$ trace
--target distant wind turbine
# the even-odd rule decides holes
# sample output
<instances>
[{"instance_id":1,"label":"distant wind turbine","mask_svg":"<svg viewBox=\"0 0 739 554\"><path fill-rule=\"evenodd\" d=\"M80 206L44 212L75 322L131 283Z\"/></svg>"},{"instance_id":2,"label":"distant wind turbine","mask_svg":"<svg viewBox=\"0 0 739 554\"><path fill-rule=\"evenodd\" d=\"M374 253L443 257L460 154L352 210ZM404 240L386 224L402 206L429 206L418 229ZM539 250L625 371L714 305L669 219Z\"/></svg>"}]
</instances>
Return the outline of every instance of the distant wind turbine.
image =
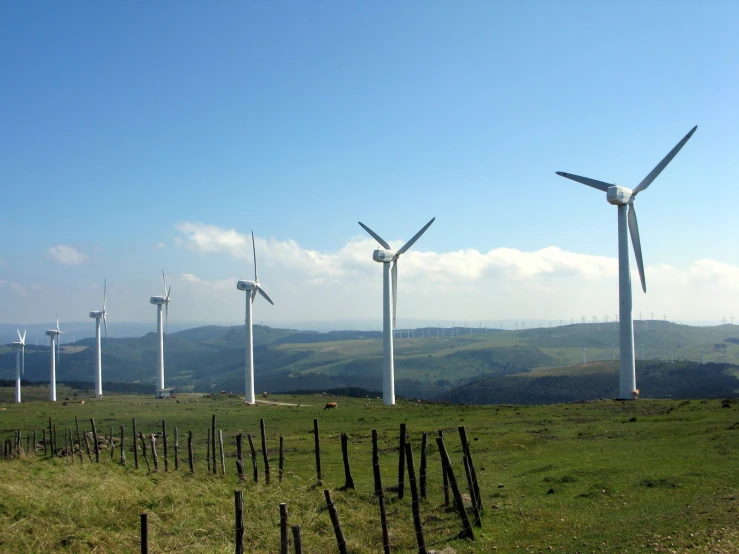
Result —
<instances>
[{"instance_id":1,"label":"distant wind turbine","mask_svg":"<svg viewBox=\"0 0 739 554\"><path fill-rule=\"evenodd\" d=\"M642 287L646 293L646 287L640 239L634 202L638 194L650 185L684 146L698 128L694 127L633 190L589 178L562 172L556 172L562 176L607 193L607 202L618 207L619 286L620 328L620 399L636 399L636 390L634 344L634 332L632 314L632 301L631 280L629 268L629 252L627 232L631 237Z\"/></svg>"},{"instance_id":2,"label":"distant wind turbine","mask_svg":"<svg viewBox=\"0 0 739 554\"><path fill-rule=\"evenodd\" d=\"M50 359L50 377L49 400L54 402L57 400L56 393L56 371L59 360L59 346L58 342L60 338L61 332L59 328L59 321L57 316L56 325L56 329L47 329L45 334L50 337L51 354ZM55 344L56 346L56 357L55 354Z\"/></svg>"},{"instance_id":3,"label":"distant wind turbine","mask_svg":"<svg viewBox=\"0 0 739 554\"><path fill-rule=\"evenodd\" d=\"M164 272L162 269L162 275L164 287L164 296L151 296L150 303L157 306L157 323L158 345L158 354L157 358L158 374L156 398L161 398L165 383L164 378L164 340L165 326L168 326L168 308L170 300L171 286L167 289ZM164 322L163 317L162 308L164 306L166 315Z\"/></svg>"},{"instance_id":4,"label":"distant wind turbine","mask_svg":"<svg viewBox=\"0 0 739 554\"><path fill-rule=\"evenodd\" d=\"M399 257L409 249L421 236L436 219L434 217L400 249L394 252L386 241L364 224L359 222L360 226L381 245L383 249L378 248L373 253L373 260L383 264L383 404L388 405L395 405L395 397L393 339L392 331L395 327L397 299L397 265Z\"/></svg>"},{"instance_id":5,"label":"distant wind turbine","mask_svg":"<svg viewBox=\"0 0 739 554\"><path fill-rule=\"evenodd\" d=\"M22 336L19 330L17 330L19 341L13 342L11 346L16 350L16 374L15 397L15 403L21 403L21 377L24 373L25 347L26 329Z\"/></svg>"},{"instance_id":6,"label":"distant wind turbine","mask_svg":"<svg viewBox=\"0 0 739 554\"><path fill-rule=\"evenodd\" d=\"M104 303L102 311L91 311L88 316L95 319L96 327L96 361L95 384L96 397L101 398L102 396L102 384L101 361L101 342L100 321L102 317L105 327L106 341L108 337L107 322L107 313L106 309L107 299L107 279L104 280Z\"/></svg>"}]
</instances>

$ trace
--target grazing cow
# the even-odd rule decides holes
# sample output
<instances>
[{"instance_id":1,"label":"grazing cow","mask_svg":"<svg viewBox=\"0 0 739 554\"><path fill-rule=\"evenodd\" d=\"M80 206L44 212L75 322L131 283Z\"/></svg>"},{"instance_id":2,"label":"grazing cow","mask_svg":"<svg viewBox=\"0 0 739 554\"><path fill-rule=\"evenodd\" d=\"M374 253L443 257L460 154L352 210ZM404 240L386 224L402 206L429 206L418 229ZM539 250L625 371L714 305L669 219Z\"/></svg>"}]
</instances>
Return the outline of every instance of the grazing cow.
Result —
<instances>
[{"instance_id":1,"label":"grazing cow","mask_svg":"<svg viewBox=\"0 0 739 554\"><path fill-rule=\"evenodd\" d=\"M324 410L329 409L337 409L337 402L330 402L325 404Z\"/></svg>"},{"instance_id":2,"label":"grazing cow","mask_svg":"<svg viewBox=\"0 0 739 554\"><path fill-rule=\"evenodd\" d=\"M268 399L268 392L263 392L262 395L263 399Z\"/></svg>"}]
</instances>

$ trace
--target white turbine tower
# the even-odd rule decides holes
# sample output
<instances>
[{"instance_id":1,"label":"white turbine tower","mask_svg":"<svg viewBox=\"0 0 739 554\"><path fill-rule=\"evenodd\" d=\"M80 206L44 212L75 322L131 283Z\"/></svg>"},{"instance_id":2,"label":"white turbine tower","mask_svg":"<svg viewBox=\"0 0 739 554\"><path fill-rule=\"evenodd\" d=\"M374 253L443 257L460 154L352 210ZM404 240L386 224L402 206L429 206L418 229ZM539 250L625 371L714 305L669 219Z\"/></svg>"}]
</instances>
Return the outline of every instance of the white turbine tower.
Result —
<instances>
[{"instance_id":1,"label":"white turbine tower","mask_svg":"<svg viewBox=\"0 0 739 554\"><path fill-rule=\"evenodd\" d=\"M108 337L107 322L107 313L106 309L107 299L107 278L104 282L104 305L102 311L91 311L88 316L95 319L96 327L96 362L95 385L96 397L101 398L102 396L102 384L101 361L101 343L100 320L103 319L105 329L106 341Z\"/></svg>"},{"instance_id":2,"label":"white turbine tower","mask_svg":"<svg viewBox=\"0 0 739 554\"><path fill-rule=\"evenodd\" d=\"M164 387L164 332L162 308L164 305L166 314L165 325L168 324L168 307L170 300L171 285L168 290L167 288L163 269L162 274L164 286L164 296L151 296L150 303L157 306L157 320L158 348L157 367L158 371L157 390L156 394L157 398L161 397L162 391Z\"/></svg>"},{"instance_id":3,"label":"white turbine tower","mask_svg":"<svg viewBox=\"0 0 739 554\"><path fill-rule=\"evenodd\" d=\"M56 370L59 359L59 337L61 333L59 326L58 316L57 318L56 325L56 329L47 329L45 334L50 337L51 352L50 365L50 376L49 399L51 401L56 401ZM56 357L55 354L55 343L56 345Z\"/></svg>"},{"instance_id":4,"label":"white turbine tower","mask_svg":"<svg viewBox=\"0 0 739 554\"><path fill-rule=\"evenodd\" d=\"M16 374L15 397L15 403L21 403L21 377L24 373L25 345L26 329L22 336L19 330L17 330L19 341L13 342L11 346L16 350Z\"/></svg>"},{"instance_id":5,"label":"white turbine tower","mask_svg":"<svg viewBox=\"0 0 739 554\"><path fill-rule=\"evenodd\" d=\"M629 251L627 235L627 226L632 242L642 288L646 292L644 271L640 240L634 202L637 194L647 188L665 168L690 138L696 130L697 126L692 129L642 181L634 190L585 177L562 172L555 172L559 175L605 192L609 203L618 207L619 292L620 350L620 399L633 399L637 390L635 376L634 331L633 329L631 281L629 267Z\"/></svg>"},{"instance_id":6,"label":"white turbine tower","mask_svg":"<svg viewBox=\"0 0 739 554\"><path fill-rule=\"evenodd\" d=\"M396 252L392 251L388 243L364 224L359 222L360 226L372 236L385 249L378 249L373 252L373 260L383 264L383 401L385 405L395 405L394 380L393 331L395 327L397 299L397 264L399 257L413 245L435 220L433 217L421 230L400 249ZM392 272L392 285L390 281Z\"/></svg>"},{"instance_id":7,"label":"white turbine tower","mask_svg":"<svg viewBox=\"0 0 739 554\"><path fill-rule=\"evenodd\" d=\"M246 334L245 357L245 401L250 404L255 404L255 398L254 373L253 348L252 306L258 291L271 305L275 305L261 286L258 280L257 265L253 231L252 233L253 253L255 277L254 281L244 280L237 281L237 289L242 291L247 292L246 303L245 330Z\"/></svg>"}]
</instances>

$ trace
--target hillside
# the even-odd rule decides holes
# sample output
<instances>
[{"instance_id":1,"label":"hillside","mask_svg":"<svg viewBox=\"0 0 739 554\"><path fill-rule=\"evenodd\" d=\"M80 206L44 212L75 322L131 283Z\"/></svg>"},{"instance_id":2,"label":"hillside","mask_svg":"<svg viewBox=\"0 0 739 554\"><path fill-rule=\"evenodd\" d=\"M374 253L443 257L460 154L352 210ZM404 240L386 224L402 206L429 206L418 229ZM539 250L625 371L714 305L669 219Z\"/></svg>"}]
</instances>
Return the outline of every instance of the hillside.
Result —
<instances>
[{"instance_id":1,"label":"hillside","mask_svg":"<svg viewBox=\"0 0 739 554\"><path fill-rule=\"evenodd\" d=\"M451 338L451 329L441 330L427 329L410 330L411 338L395 338L396 393L403 397L466 399L465 385L476 392L491 390L489 397L512 403L518 399L597 398L614 396L616 364L609 363L617 356L618 326L610 323L492 332L457 327L458 336ZM256 388L273 392L312 390L354 386L376 391L382 388L382 341L377 331L338 331L323 333L278 329L254 325ZM243 390L244 327L205 326L171 333L165 337L166 383L182 391ZM645 357L637 370L638 385L647 393L642 368L660 361L703 361L723 364L722 375L739 375L738 369L724 364L739 364L739 326L692 327L660 321L636 322L637 358ZM103 341L103 381L131 382L154 387L156 367L157 337L153 332L141 337ZM93 381L94 339L86 339L62 347L57 375L59 381ZM26 351L26 380L48 381L49 346L29 346ZM7 347L0 347L0 379L14 378L15 354ZM677 395L674 387L653 385L648 393L658 396ZM512 375L537 376L537 383L508 378ZM726 387L725 394L733 394L732 381L716 377ZM669 380L670 376L662 371L656 379ZM587 375L575 375L588 367ZM549 394L539 390L546 384ZM583 365L583 348L587 364Z\"/></svg>"}]
</instances>

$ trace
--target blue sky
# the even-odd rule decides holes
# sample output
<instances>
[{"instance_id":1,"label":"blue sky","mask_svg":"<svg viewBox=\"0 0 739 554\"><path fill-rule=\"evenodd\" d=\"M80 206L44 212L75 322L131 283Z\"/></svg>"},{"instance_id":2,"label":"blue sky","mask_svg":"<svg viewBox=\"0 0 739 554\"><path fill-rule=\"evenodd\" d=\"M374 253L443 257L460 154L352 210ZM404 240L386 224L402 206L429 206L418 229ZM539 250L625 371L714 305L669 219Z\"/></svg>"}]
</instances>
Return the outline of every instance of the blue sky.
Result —
<instances>
[{"instance_id":1,"label":"blue sky","mask_svg":"<svg viewBox=\"0 0 739 554\"><path fill-rule=\"evenodd\" d=\"M254 228L262 262L261 278L277 306L258 307L267 322L380 320L381 269L370 261L374 245L357 224L360 220L398 246L434 215L438 219L400 264L399 320L563 318L616 312L616 211L599 192L556 176L557 169L634 187L696 123L698 132L638 202L649 295L635 290L635 310L664 312L683 321L712 321L739 309L739 251L736 247L739 170L739 5L735 2L327 2L0 3L0 122L0 175L4 231L0 259L0 323L82 320L98 305L103 277L109 277L111 321L155 321L147 296L160 292L159 272L163 266L173 284L172 320L235 322L243 318L243 299L232 280L249 276L250 252L241 239Z\"/></svg>"}]
</instances>

